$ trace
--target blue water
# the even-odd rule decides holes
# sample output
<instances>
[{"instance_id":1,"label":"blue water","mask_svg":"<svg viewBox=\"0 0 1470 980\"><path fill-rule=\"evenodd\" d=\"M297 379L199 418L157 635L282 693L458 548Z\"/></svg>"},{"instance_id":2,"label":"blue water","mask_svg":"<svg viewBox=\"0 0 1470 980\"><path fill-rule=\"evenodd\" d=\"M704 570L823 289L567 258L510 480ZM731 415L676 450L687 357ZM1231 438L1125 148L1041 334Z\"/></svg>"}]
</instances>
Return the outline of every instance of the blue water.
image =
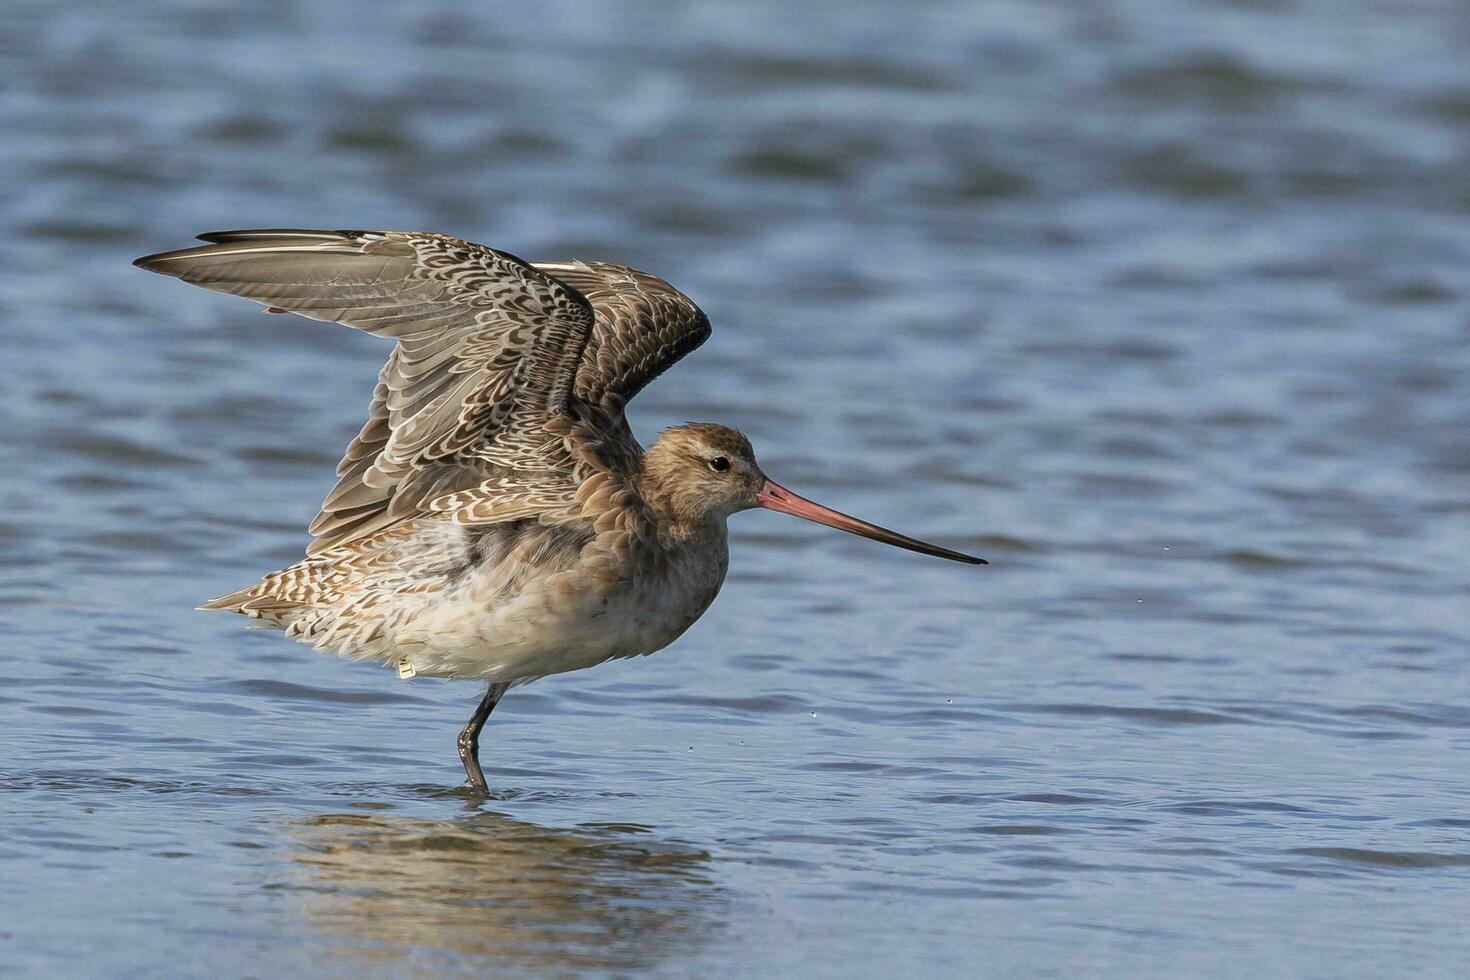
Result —
<instances>
[{"instance_id":1,"label":"blue water","mask_svg":"<svg viewBox=\"0 0 1470 980\"><path fill-rule=\"evenodd\" d=\"M50 3L0 5L0 584L0 973L38 976L552 974L772 975L1461 976L1470 950L1470 39L1470 9L1456 0L1296 0L834 4L666 4ZM513 690L485 732L491 800L466 794L452 740L480 692L332 659L193 605L296 559L341 447L359 427L384 348L357 332L287 317L139 272L128 261L216 228L268 226L433 228L537 258L607 258L667 276L711 314L715 337L634 403L638 432L697 418L742 426L774 478L843 510L990 558L988 569L933 561L766 513L734 518L731 579L710 613L669 651Z\"/></svg>"}]
</instances>

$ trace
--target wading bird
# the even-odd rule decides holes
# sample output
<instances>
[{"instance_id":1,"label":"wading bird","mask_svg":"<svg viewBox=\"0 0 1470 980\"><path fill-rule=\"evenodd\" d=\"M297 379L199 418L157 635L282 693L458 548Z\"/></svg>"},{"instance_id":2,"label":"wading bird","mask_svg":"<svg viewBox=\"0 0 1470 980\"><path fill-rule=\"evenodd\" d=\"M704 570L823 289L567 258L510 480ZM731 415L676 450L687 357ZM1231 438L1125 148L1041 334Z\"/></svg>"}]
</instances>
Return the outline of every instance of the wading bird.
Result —
<instances>
[{"instance_id":1,"label":"wading bird","mask_svg":"<svg viewBox=\"0 0 1470 980\"><path fill-rule=\"evenodd\" d=\"M913 539L808 501L765 477L746 438L734 428L701 422L667 429L645 453L629 429L623 407L642 387L709 337L709 320L692 301L659 278L620 265L579 261L531 264L499 250L432 233L271 229L201 234L206 245L139 258L136 266L266 305L266 310L344 324L397 341L378 380L368 420L346 450L337 482L308 531L315 536L302 561L200 607L242 613L322 650L396 666L402 676L424 675L487 681L488 689L459 737L459 754L472 787L487 790L477 753L480 731L506 689L540 677L658 651L680 636L710 605L727 574L727 517L760 506L921 553L973 564L985 561Z\"/></svg>"}]
</instances>

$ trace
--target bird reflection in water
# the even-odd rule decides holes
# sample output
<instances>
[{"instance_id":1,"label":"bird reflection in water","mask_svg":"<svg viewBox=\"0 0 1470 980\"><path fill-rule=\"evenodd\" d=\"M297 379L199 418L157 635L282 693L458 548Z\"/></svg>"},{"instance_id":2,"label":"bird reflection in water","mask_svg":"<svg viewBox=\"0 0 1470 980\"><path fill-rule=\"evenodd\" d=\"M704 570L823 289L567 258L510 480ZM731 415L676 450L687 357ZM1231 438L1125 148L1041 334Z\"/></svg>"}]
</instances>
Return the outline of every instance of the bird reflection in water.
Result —
<instances>
[{"instance_id":1,"label":"bird reflection in water","mask_svg":"<svg viewBox=\"0 0 1470 980\"><path fill-rule=\"evenodd\" d=\"M723 895L709 874L707 852L654 838L643 828L620 825L587 825L569 830L540 827L496 813L482 812L460 820L423 820L375 814L325 814L290 827L290 855L302 877L288 885L303 904L306 923L343 942L333 954L380 960L474 960L475 967L505 970L641 970L668 956L688 956L708 940L722 921Z\"/></svg>"}]
</instances>

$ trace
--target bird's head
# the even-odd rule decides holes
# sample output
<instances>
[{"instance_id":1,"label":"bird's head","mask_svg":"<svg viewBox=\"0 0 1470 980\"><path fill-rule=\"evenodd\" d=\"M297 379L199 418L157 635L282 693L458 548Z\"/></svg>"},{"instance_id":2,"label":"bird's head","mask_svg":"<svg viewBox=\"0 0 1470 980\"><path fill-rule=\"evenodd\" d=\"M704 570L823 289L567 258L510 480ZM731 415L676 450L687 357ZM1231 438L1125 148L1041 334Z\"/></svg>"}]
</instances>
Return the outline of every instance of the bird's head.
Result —
<instances>
[{"instance_id":1,"label":"bird's head","mask_svg":"<svg viewBox=\"0 0 1470 980\"><path fill-rule=\"evenodd\" d=\"M972 564L986 564L984 560L919 541L828 508L797 495L764 476L748 439L735 428L711 423L692 423L664 430L645 456L646 494L655 507L667 513L676 523L694 526L711 519L722 521L730 515L746 509L763 508L791 515L916 552Z\"/></svg>"},{"instance_id":2,"label":"bird's head","mask_svg":"<svg viewBox=\"0 0 1470 980\"><path fill-rule=\"evenodd\" d=\"M748 439L735 428L709 423L691 423L664 430L646 455L645 467L656 490L680 520L697 520L706 516L722 519L734 513L759 506L759 494L767 481L755 459L754 451Z\"/></svg>"}]
</instances>

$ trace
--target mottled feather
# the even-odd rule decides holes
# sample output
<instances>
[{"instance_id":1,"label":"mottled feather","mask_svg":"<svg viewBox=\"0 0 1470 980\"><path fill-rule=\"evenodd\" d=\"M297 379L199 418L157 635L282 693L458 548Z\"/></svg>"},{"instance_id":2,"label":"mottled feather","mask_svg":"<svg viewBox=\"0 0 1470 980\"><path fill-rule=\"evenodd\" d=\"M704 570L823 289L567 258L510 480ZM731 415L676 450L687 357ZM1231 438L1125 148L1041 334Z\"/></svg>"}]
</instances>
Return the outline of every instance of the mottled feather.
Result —
<instances>
[{"instance_id":1,"label":"mottled feather","mask_svg":"<svg viewBox=\"0 0 1470 980\"><path fill-rule=\"evenodd\" d=\"M560 263L536 263L536 267L581 292L591 302L597 318L576 374L573 394L583 402L620 412L623 405L655 378L710 337L709 319L694 303L664 280L625 266L596 262L568 262Z\"/></svg>"},{"instance_id":2,"label":"mottled feather","mask_svg":"<svg viewBox=\"0 0 1470 980\"><path fill-rule=\"evenodd\" d=\"M263 229L202 234L208 245L146 257L136 265L310 318L339 322L397 340L376 385L368 419L338 465L339 480L311 525L313 556L371 536L421 514L439 514L469 525L529 518L552 523L584 516L578 490L594 471L629 476L641 454L621 411L635 392L708 337L709 323L700 309L666 282L633 269L605 263L550 263L533 266L505 252L431 233Z\"/></svg>"}]
</instances>

